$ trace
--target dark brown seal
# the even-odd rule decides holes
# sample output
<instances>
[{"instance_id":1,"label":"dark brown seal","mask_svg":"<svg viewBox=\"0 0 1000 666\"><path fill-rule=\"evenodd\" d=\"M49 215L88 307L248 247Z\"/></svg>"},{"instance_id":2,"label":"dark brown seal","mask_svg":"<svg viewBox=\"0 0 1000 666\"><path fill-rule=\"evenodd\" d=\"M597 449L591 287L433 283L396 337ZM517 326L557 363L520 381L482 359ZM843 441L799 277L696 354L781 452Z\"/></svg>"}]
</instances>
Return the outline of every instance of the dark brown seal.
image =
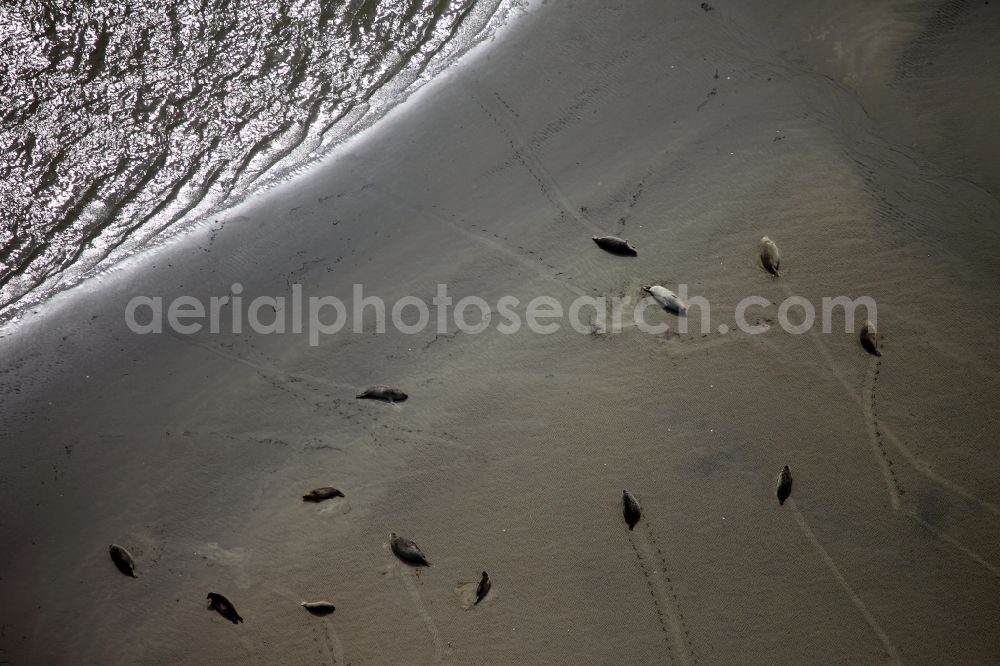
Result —
<instances>
[{"instance_id":1,"label":"dark brown seal","mask_svg":"<svg viewBox=\"0 0 1000 666\"><path fill-rule=\"evenodd\" d=\"M489 592L491 588L491 581L486 571L484 571L477 587L476 594L476 600L474 605L478 604Z\"/></svg>"},{"instance_id":2,"label":"dark brown seal","mask_svg":"<svg viewBox=\"0 0 1000 666\"><path fill-rule=\"evenodd\" d=\"M627 490L623 490L623 514L630 531L634 529L634 527L639 521L641 517L641 508L636 498Z\"/></svg>"},{"instance_id":3,"label":"dark brown seal","mask_svg":"<svg viewBox=\"0 0 1000 666\"><path fill-rule=\"evenodd\" d=\"M112 543L109 548L110 556L115 565L121 573L131 577L136 578L134 559L127 549L121 546Z\"/></svg>"},{"instance_id":4,"label":"dark brown seal","mask_svg":"<svg viewBox=\"0 0 1000 666\"><path fill-rule=\"evenodd\" d=\"M357 399L367 399L380 400L388 402L401 402L407 400L408 395L400 389L384 385L377 385L366 389L356 396Z\"/></svg>"},{"instance_id":5,"label":"dark brown seal","mask_svg":"<svg viewBox=\"0 0 1000 666\"><path fill-rule=\"evenodd\" d=\"M610 253L623 256L637 256L637 251L627 240L612 236L603 236L601 237L595 236L591 238L599 247Z\"/></svg>"},{"instance_id":6,"label":"dark brown seal","mask_svg":"<svg viewBox=\"0 0 1000 666\"><path fill-rule=\"evenodd\" d=\"M338 489L331 487L322 487L311 490L303 495L303 501L310 502L319 502L337 497L344 497L344 494Z\"/></svg>"},{"instance_id":7,"label":"dark brown seal","mask_svg":"<svg viewBox=\"0 0 1000 666\"><path fill-rule=\"evenodd\" d=\"M860 342L863 348L871 354L878 356L882 356L881 352L878 348L877 333L875 326L871 321L866 321L861 330L860 335Z\"/></svg>"},{"instance_id":8,"label":"dark brown seal","mask_svg":"<svg viewBox=\"0 0 1000 666\"><path fill-rule=\"evenodd\" d=\"M412 566L431 566L425 556L416 543L409 539L399 536L393 532L390 536L390 545L393 552L400 560Z\"/></svg>"},{"instance_id":9,"label":"dark brown seal","mask_svg":"<svg viewBox=\"0 0 1000 666\"><path fill-rule=\"evenodd\" d=\"M777 483L776 494L780 505L783 505L790 495L792 487L792 478L789 467L786 464L783 468L778 477Z\"/></svg>"},{"instance_id":10,"label":"dark brown seal","mask_svg":"<svg viewBox=\"0 0 1000 666\"><path fill-rule=\"evenodd\" d=\"M232 603L223 595L211 592L206 596L210 601L208 609L215 610L221 615L235 624L242 623L243 619L238 613Z\"/></svg>"}]
</instances>

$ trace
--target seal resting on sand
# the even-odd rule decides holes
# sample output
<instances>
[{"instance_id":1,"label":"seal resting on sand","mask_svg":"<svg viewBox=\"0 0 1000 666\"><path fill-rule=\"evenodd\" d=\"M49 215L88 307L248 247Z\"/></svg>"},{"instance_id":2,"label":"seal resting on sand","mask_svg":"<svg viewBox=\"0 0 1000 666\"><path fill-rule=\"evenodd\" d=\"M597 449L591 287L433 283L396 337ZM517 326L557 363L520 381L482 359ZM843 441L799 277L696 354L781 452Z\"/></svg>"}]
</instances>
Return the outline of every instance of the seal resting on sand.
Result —
<instances>
[{"instance_id":1,"label":"seal resting on sand","mask_svg":"<svg viewBox=\"0 0 1000 666\"><path fill-rule=\"evenodd\" d=\"M412 566L430 566L430 564L416 543L409 539L399 536L393 532L390 536L390 545L393 552L401 561Z\"/></svg>"},{"instance_id":2,"label":"seal resting on sand","mask_svg":"<svg viewBox=\"0 0 1000 666\"><path fill-rule=\"evenodd\" d=\"M313 615L322 616L330 614L335 611L335 606L331 602L325 601L318 601L314 602L302 602L300 605Z\"/></svg>"},{"instance_id":3,"label":"seal resting on sand","mask_svg":"<svg viewBox=\"0 0 1000 666\"><path fill-rule=\"evenodd\" d=\"M226 597L217 593L211 592L206 596L210 601L208 609L215 610L221 615L235 624L243 622L243 618L239 615L234 606Z\"/></svg>"},{"instance_id":4,"label":"seal resting on sand","mask_svg":"<svg viewBox=\"0 0 1000 666\"><path fill-rule=\"evenodd\" d=\"M636 498L627 490L623 490L623 514L630 531L634 529L634 527L639 521L641 517L641 508Z\"/></svg>"},{"instance_id":5,"label":"seal resting on sand","mask_svg":"<svg viewBox=\"0 0 1000 666\"><path fill-rule=\"evenodd\" d=\"M658 303L665 308L673 311L679 314L686 314L688 308L675 293L668 289L659 285L649 285L643 287L643 291L649 293L654 299Z\"/></svg>"},{"instance_id":6,"label":"seal resting on sand","mask_svg":"<svg viewBox=\"0 0 1000 666\"><path fill-rule=\"evenodd\" d=\"M877 332L874 324L869 320L864 323L860 333L860 342L863 348L871 354L877 356L881 356L881 352L878 348L877 337Z\"/></svg>"},{"instance_id":7,"label":"seal resting on sand","mask_svg":"<svg viewBox=\"0 0 1000 666\"><path fill-rule=\"evenodd\" d=\"M331 487L322 487L311 490L303 495L303 501L312 502L319 502L337 497L344 497L344 494L338 489Z\"/></svg>"},{"instance_id":8,"label":"seal resting on sand","mask_svg":"<svg viewBox=\"0 0 1000 666\"><path fill-rule=\"evenodd\" d=\"M380 400L388 402L401 402L407 400L408 395L400 389L384 385L377 385L366 389L356 396L357 399L367 399Z\"/></svg>"},{"instance_id":9,"label":"seal resting on sand","mask_svg":"<svg viewBox=\"0 0 1000 666\"><path fill-rule=\"evenodd\" d=\"M777 481L776 495L780 505L783 505L790 495L792 487L792 479L789 467L786 465L779 474Z\"/></svg>"},{"instance_id":10,"label":"seal resting on sand","mask_svg":"<svg viewBox=\"0 0 1000 666\"><path fill-rule=\"evenodd\" d=\"M610 253L623 256L637 256L637 251L627 240L612 236L595 236L591 238L599 247Z\"/></svg>"},{"instance_id":11,"label":"seal resting on sand","mask_svg":"<svg viewBox=\"0 0 1000 666\"><path fill-rule=\"evenodd\" d=\"M763 236L760 242L760 258L763 266L767 271L776 276L779 276L780 256L780 252L777 246L768 236Z\"/></svg>"},{"instance_id":12,"label":"seal resting on sand","mask_svg":"<svg viewBox=\"0 0 1000 666\"><path fill-rule=\"evenodd\" d=\"M484 571L477 587L476 592L476 599L474 605L479 603L489 592L491 588L491 581L486 571Z\"/></svg>"},{"instance_id":13,"label":"seal resting on sand","mask_svg":"<svg viewBox=\"0 0 1000 666\"><path fill-rule=\"evenodd\" d=\"M134 559L127 549L121 546L112 543L109 548L110 557L120 572L136 579Z\"/></svg>"}]
</instances>

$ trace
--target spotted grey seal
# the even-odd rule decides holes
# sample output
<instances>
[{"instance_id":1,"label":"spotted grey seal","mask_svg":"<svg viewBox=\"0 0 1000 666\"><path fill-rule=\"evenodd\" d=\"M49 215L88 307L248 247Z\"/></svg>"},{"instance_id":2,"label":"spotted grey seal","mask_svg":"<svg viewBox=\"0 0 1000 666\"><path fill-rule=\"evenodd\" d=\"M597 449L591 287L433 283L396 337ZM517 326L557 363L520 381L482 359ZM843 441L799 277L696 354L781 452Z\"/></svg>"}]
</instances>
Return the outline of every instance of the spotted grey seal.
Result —
<instances>
[{"instance_id":1,"label":"spotted grey seal","mask_svg":"<svg viewBox=\"0 0 1000 666\"><path fill-rule=\"evenodd\" d=\"M627 490L623 490L623 514L630 531L634 529L634 527L639 521L641 517L641 508L636 498Z\"/></svg>"},{"instance_id":2,"label":"spotted grey seal","mask_svg":"<svg viewBox=\"0 0 1000 666\"><path fill-rule=\"evenodd\" d=\"M623 256L637 256L637 251L627 240L613 236L595 236L591 238L600 248L610 253Z\"/></svg>"},{"instance_id":3,"label":"spotted grey seal","mask_svg":"<svg viewBox=\"0 0 1000 666\"><path fill-rule=\"evenodd\" d=\"M356 396L357 399L369 399L380 400L388 402L401 402L407 400L408 395L400 389L384 385L377 385L366 389Z\"/></svg>"},{"instance_id":4,"label":"spotted grey seal","mask_svg":"<svg viewBox=\"0 0 1000 666\"><path fill-rule=\"evenodd\" d=\"M769 272L776 276L779 276L780 256L780 252L777 246L768 236L763 236L760 242L760 257L763 267Z\"/></svg>"},{"instance_id":5,"label":"spotted grey seal","mask_svg":"<svg viewBox=\"0 0 1000 666\"><path fill-rule=\"evenodd\" d=\"M683 302L673 291L659 285L648 285L643 287L643 291L648 293L662 306L679 314L686 314L687 310L687 306Z\"/></svg>"},{"instance_id":6,"label":"spotted grey seal","mask_svg":"<svg viewBox=\"0 0 1000 666\"><path fill-rule=\"evenodd\" d=\"M476 589L476 599L474 605L478 604L489 592L491 588L491 581L486 571L484 571Z\"/></svg>"},{"instance_id":7,"label":"spotted grey seal","mask_svg":"<svg viewBox=\"0 0 1000 666\"><path fill-rule=\"evenodd\" d=\"M129 551L123 547L112 543L109 548L110 557L120 572L131 577L136 578L134 559Z\"/></svg>"},{"instance_id":8,"label":"spotted grey seal","mask_svg":"<svg viewBox=\"0 0 1000 666\"><path fill-rule=\"evenodd\" d=\"M878 356L882 356L881 352L878 348L877 336L877 332L874 324L869 320L864 323L860 333L860 342L863 348L871 354Z\"/></svg>"},{"instance_id":9,"label":"spotted grey seal","mask_svg":"<svg viewBox=\"0 0 1000 666\"><path fill-rule=\"evenodd\" d=\"M416 543L409 539L397 535L393 531L390 536L390 545L393 552L400 560L412 566L431 566L425 556Z\"/></svg>"},{"instance_id":10,"label":"spotted grey seal","mask_svg":"<svg viewBox=\"0 0 1000 666\"><path fill-rule=\"evenodd\" d=\"M322 616L330 614L334 612L335 608L334 604L328 601L317 601L313 602L302 602L300 605L313 615Z\"/></svg>"},{"instance_id":11,"label":"spotted grey seal","mask_svg":"<svg viewBox=\"0 0 1000 666\"><path fill-rule=\"evenodd\" d=\"M206 598L210 600L208 609L216 611L225 618L236 624L243 622L243 618L239 615L234 606L225 596L214 592L209 592Z\"/></svg>"},{"instance_id":12,"label":"spotted grey seal","mask_svg":"<svg viewBox=\"0 0 1000 666\"><path fill-rule=\"evenodd\" d=\"M319 502L337 497L344 497L344 494L338 489L331 487L321 487L309 491L303 495L303 501L310 502Z\"/></svg>"},{"instance_id":13,"label":"spotted grey seal","mask_svg":"<svg viewBox=\"0 0 1000 666\"><path fill-rule=\"evenodd\" d=\"M777 481L776 495L781 506L790 495L792 487L792 478L789 467L786 465L779 474Z\"/></svg>"}]
</instances>

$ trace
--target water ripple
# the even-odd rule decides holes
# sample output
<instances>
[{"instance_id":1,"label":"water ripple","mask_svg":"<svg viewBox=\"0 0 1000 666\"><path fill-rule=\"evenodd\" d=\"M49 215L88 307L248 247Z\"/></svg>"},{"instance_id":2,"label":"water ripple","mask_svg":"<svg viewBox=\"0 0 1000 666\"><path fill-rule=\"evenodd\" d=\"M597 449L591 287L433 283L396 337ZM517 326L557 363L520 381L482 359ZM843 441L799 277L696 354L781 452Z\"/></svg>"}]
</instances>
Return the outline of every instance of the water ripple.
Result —
<instances>
[{"instance_id":1,"label":"water ripple","mask_svg":"<svg viewBox=\"0 0 1000 666\"><path fill-rule=\"evenodd\" d=\"M12 318L20 309L103 268L188 221L238 201L248 193L317 156L379 116L426 78L427 67L462 53L515 3L498 0L253 0L21 1L0 6L0 249L0 322ZM472 38L455 38L463 30Z\"/></svg>"}]
</instances>

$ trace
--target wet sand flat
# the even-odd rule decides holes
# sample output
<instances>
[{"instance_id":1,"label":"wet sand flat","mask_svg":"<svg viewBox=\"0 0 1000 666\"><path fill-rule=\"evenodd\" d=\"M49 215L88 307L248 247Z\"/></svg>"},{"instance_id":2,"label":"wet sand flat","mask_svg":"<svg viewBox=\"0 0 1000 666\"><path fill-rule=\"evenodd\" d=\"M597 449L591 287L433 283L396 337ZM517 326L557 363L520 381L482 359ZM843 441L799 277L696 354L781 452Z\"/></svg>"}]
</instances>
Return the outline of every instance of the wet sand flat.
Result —
<instances>
[{"instance_id":1,"label":"wet sand flat","mask_svg":"<svg viewBox=\"0 0 1000 666\"><path fill-rule=\"evenodd\" d=\"M0 530L0 660L21 663L198 663L228 659L259 663L992 663L1000 653L994 628L1000 607L998 407L998 259L997 130L980 121L999 107L997 69L979 68L978 97L969 96L968 62L996 60L997 6L976 4L757 3L702 10L697 3L539 3L324 164L108 275L62 294L0 339ZM626 315L620 332L535 334L459 333L341 332L312 347L305 335L135 335L124 325L124 306L132 296L225 296L238 281L245 297L288 295L292 286L350 301L354 283L391 303L410 294L429 301L443 283L455 299L551 296L567 306L579 295L640 297L644 284L686 285L712 307L709 330L650 336ZM751 294L770 300L870 295L877 303L883 357L868 356L837 317L833 333L735 332L735 305ZM434 566L417 572L396 561L388 546L390 530L416 540ZM494 584L485 602L465 611L454 588L486 571ZM783 252L781 279L754 265L760 237L774 238ZM358 390L379 382L401 387L411 397L397 405L354 399ZM246 621L237 627L205 609L208 591L225 593ZM607 255L590 237L620 235L639 248L635 259ZM138 580L119 575L106 554L118 542L135 554ZM622 520L622 488L642 502L643 518L631 533ZM791 499L779 507L773 483L783 464L795 475ZM330 484L346 496L316 505L301 501L304 491ZM309 616L298 603L328 598L338 609L325 619ZM677 316L649 309L649 322L677 325ZM776 305L758 315L776 321Z\"/></svg>"}]
</instances>

